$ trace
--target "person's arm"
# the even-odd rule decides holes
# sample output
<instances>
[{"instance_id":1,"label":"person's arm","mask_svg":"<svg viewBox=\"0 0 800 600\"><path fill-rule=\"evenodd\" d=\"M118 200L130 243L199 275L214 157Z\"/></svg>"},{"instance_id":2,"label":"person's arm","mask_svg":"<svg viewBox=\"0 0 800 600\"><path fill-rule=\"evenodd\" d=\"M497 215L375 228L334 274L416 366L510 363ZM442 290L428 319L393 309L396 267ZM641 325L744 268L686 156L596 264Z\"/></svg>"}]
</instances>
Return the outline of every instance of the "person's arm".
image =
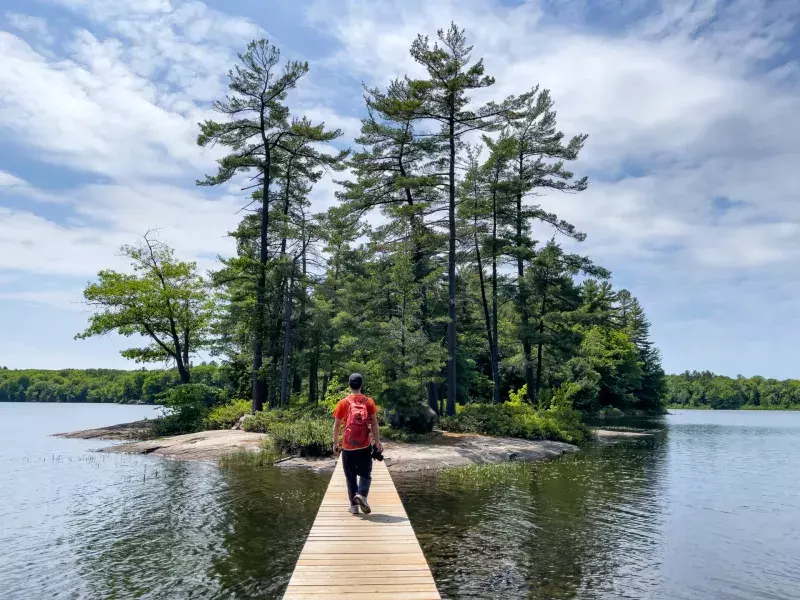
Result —
<instances>
[{"instance_id":1,"label":"person's arm","mask_svg":"<svg viewBox=\"0 0 800 600\"><path fill-rule=\"evenodd\" d=\"M374 442L379 452L383 452L383 448L380 440L380 434L378 422L377 417L377 413L371 414L371 428Z\"/></svg>"},{"instance_id":2,"label":"person's arm","mask_svg":"<svg viewBox=\"0 0 800 600\"><path fill-rule=\"evenodd\" d=\"M333 451L335 455L338 455L340 449L339 444L339 436L342 422L342 418L334 418L333 437Z\"/></svg>"}]
</instances>

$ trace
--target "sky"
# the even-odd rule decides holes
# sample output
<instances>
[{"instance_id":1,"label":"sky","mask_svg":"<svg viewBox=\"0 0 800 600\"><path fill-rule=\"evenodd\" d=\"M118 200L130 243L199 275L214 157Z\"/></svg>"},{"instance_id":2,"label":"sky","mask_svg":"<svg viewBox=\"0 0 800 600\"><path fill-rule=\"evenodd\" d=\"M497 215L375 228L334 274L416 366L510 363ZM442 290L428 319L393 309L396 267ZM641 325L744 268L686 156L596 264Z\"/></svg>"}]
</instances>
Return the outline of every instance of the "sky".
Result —
<instances>
[{"instance_id":1,"label":"sky","mask_svg":"<svg viewBox=\"0 0 800 600\"><path fill-rule=\"evenodd\" d=\"M13 368L134 368L118 354L131 341L112 336L76 341L88 318L80 292L101 268L125 269L117 250L155 228L182 258L213 269L216 256L233 254L233 243L226 233L235 227L246 200L238 187L198 189L194 181L213 171L220 150L196 147L197 122L214 117L209 104L226 93L227 72L249 40L262 37L279 46L285 58L308 60L311 70L290 99L294 112L343 130L346 145L357 135L363 110L361 84L384 85L395 76L421 74L407 50L418 33L432 36L455 20L466 32L496 83L478 99L499 99L539 86L551 90L564 134L589 134L584 151L572 169L590 180L588 191L573 195L551 193L537 200L588 234L578 249L612 271L615 286L627 288L643 302L667 372L706 369L732 376L800 377L800 276L800 168L800 4L795 0L450 0L125 0L2 0L0 14L0 364ZM325 178L312 192L314 207L320 211L335 203L335 183Z\"/></svg>"}]
</instances>

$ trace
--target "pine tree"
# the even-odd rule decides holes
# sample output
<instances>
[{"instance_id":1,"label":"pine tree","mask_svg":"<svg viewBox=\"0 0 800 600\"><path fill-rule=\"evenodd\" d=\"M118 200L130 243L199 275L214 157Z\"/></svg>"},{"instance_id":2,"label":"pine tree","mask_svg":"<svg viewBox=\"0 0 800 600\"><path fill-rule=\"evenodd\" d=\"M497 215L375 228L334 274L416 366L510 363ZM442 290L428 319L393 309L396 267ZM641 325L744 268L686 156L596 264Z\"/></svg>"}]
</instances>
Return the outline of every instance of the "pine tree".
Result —
<instances>
[{"instance_id":1,"label":"pine tree","mask_svg":"<svg viewBox=\"0 0 800 600\"><path fill-rule=\"evenodd\" d=\"M629 338L637 348L642 375L641 384L634 394L637 399L637 407L647 410L653 410L658 408L666 392L666 377L661 365L661 357L659 351L650 340L650 324L639 301L626 290L621 290L619 294L620 316L621 323Z\"/></svg>"},{"instance_id":2,"label":"pine tree","mask_svg":"<svg viewBox=\"0 0 800 600\"><path fill-rule=\"evenodd\" d=\"M556 113L548 90L539 91L538 86L519 98L516 110L508 114L508 135L516 141L512 161L514 192L516 202L511 233L514 243L508 252L516 260L517 270L518 295L517 302L521 320L519 331L523 349L525 375L529 402L535 402L535 384L533 363L528 291L525 285L525 265L533 258L535 241L531 236L532 222L538 220L553 226L561 233L580 241L586 237L570 224L560 219L554 214L545 212L538 206L528 206L524 204L524 198L542 188L574 193L585 190L587 186L587 177L572 182L573 174L564 169L564 161L576 159L586 139L587 135L575 135L565 146L563 142L564 134L556 129Z\"/></svg>"},{"instance_id":3,"label":"pine tree","mask_svg":"<svg viewBox=\"0 0 800 600\"><path fill-rule=\"evenodd\" d=\"M206 121L200 125L199 146L222 144L233 151L220 160L217 174L197 183L201 185L219 185L229 181L239 172L255 172L251 179L259 189L253 199L260 202L259 248L256 287L256 302L253 310L252 391L252 411L261 410L264 404L266 388L262 372L265 332L268 263L271 251L270 226L273 196L272 184L277 171L276 159L278 151L291 152L290 140L302 139L311 142L329 141L341 135L341 131L326 132L322 126L314 127L304 121L290 122L288 109L285 103L288 93L308 71L308 63L292 61L285 63L283 71L279 73L280 51L264 39L249 43L246 53L239 55L240 63L229 74L231 95L212 104L213 109L229 118L225 122Z\"/></svg>"},{"instance_id":4,"label":"pine tree","mask_svg":"<svg viewBox=\"0 0 800 600\"><path fill-rule=\"evenodd\" d=\"M528 311L536 323L531 340L536 349L535 386L534 394L537 398L542 388L544 351L552 347L559 348L567 353L574 352L574 347L578 341L574 334L574 325L580 322L579 309L581 304L580 289L575 283L574 276L585 275L607 278L610 274L604 269L595 265L589 258L575 254L566 253L552 239L544 248L535 255L526 273L526 286L530 293L529 300L531 304Z\"/></svg>"},{"instance_id":5,"label":"pine tree","mask_svg":"<svg viewBox=\"0 0 800 600\"><path fill-rule=\"evenodd\" d=\"M377 231L387 245L411 243L414 276L423 328L429 340L433 340L434 323L430 305L430 281L438 277L439 266L436 256L440 249L440 240L426 222L426 218L438 212L441 206L440 178L430 172L435 168L429 164L438 144L433 138L415 135L413 117L397 107L411 101L408 83L404 81L392 81L385 92L377 88L367 89L365 97L369 116L362 121L361 135L355 140L363 148L354 154L351 161L351 167L356 177L354 181L340 181L344 189L339 196L353 213L360 216L378 207L389 222ZM437 410L435 381L429 381L427 385L429 406Z\"/></svg>"},{"instance_id":6,"label":"pine tree","mask_svg":"<svg viewBox=\"0 0 800 600\"><path fill-rule=\"evenodd\" d=\"M478 130L492 130L498 126L499 118L507 112L507 107L491 103L473 110L469 108L468 91L488 87L494 84L494 78L485 75L482 59L470 65L472 47L468 44L463 30L452 24L447 31L438 30L438 42L431 44L427 36L418 36L411 48L411 56L428 71L428 79L408 81L412 101L395 103L395 112L421 120L438 122L440 128L434 139L439 142L441 171L435 174L442 178L447 195L448 265L448 315L447 344L448 352L447 375L447 414L453 416L458 394L456 356L457 340L456 317L456 236L457 158L465 134Z\"/></svg>"}]
</instances>

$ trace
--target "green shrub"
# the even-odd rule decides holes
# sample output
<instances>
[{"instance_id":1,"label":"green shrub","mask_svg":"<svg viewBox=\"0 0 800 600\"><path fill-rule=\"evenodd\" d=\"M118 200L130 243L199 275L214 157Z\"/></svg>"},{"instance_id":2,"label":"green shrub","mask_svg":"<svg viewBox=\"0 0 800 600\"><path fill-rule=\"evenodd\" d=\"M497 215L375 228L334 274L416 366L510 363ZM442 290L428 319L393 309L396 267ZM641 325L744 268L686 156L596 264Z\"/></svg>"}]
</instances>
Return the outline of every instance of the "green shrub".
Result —
<instances>
[{"instance_id":1,"label":"green shrub","mask_svg":"<svg viewBox=\"0 0 800 600\"><path fill-rule=\"evenodd\" d=\"M240 418L250 412L251 404L250 400L234 400L229 403L220 405L213 408L205 419L205 429L228 429L234 426Z\"/></svg>"},{"instance_id":2,"label":"green shrub","mask_svg":"<svg viewBox=\"0 0 800 600\"><path fill-rule=\"evenodd\" d=\"M265 436L261 443L260 448L254 451L241 449L231 453L222 456L219 461L219 466L223 468L252 467L262 467L274 465L282 456L281 452L276 446L272 438Z\"/></svg>"},{"instance_id":3,"label":"green shrub","mask_svg":"<svg viewBox=\"0 0 800 600\"><path fill-rule=\"evenodd\" d=\"M332 414L333 411L338 402L348 396L350 392L349 389L340 389L332 387L328 389L325 397L321 398L318 406L323 409L327 410L328 414Z\"/></svg>"},{"instance_id":4,"label":"green shrub","mask_svg":"<svg viewBox=\"0 0 800 600\"><path fill-rule=\"evenodd\" d=\"M206 418L212 406L220 402L223 392L203 384L184 384L169 391L166 396L164 414L154 422L154 434L162 436L197 432L203 429Z\"/></svg>"},{"instance_id":5,"label":"green shrub","mask_svg":"<svg viewBox=\"0 0 800 600\"><path fill-rule=\"evenodd\" d=\"M527 384L523 384L517 391L509 391L509 402L506 404L513 405L520 405L524 404L527 400Z\"/></svg>"},{"instance_id":6,"label":"green shrub","mask_svg":"<svg viewBox=\"0 0 800 600\"><path fill-rule=\"evenodd\" d=\"M266 410L264 411L259 411L245 419L242 425L243 429L248 432L267 433L271 425L277 422L289 420L291 416L288 412L280 410Z\"/></svg>"},{"instance_id":7,"label":"green shrub","mask_svg":"<svg viewBox=\"0 0 800 600\"><path fill-rule=\"evenodd\" d=\"M459 408L455 417L441 417L440 426L447 431L529 439L547 439L578 443L586 438L588 430L582 422L580 413L566 405L555 405L545 410L536 410L528 405L520 404L470 404Z\"/></svg>"},{"instance_id":8,"label":"green shrub","mask_svg":"<svg viewBox=\"0 0 800 600\"><path fill-rule=\"evenodd\" d=\"M332 454L332 439L333 419L302 417L292 421L276 421L268 427L268 432L274 441L276 447L284 453L309 457L327 456Z\"/></svg>"},{"instance_id":9,"label":"green shrub","mask_svg":"<svg viewBox=\"0 0 800 600\"><path fill-rule=\"evenodd\" d=\"M305 407L300 409L260 411L245 419L242 427L247 431L264 433L268 434L278 450L287 454L306 456L327 456L332 454L332 438L333 420L327 408L323 407Z\"/></svg>"}]
</instances>

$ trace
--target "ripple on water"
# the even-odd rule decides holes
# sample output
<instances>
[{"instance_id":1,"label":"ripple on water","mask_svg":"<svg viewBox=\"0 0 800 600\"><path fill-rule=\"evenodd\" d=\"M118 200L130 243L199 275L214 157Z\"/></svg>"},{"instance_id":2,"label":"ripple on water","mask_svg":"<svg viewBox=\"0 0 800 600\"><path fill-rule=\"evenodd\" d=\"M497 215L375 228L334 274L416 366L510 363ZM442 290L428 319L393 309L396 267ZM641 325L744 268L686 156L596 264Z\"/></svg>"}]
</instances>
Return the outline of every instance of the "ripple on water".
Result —
<instances>
[{"instance_id":1,"label":"ripple on water","mask_svg":"<svg viewBox=\"0 0 800 600\"><path fill-rule=\"evenodd\" d=\"M424 483L409 478L401 481L400 490L442 593L449 598L775 598L795 598L800 587L800 512L797 508L800 489L797 457L800 453L800 413L769 418L758 414L759 426L740 426L731 415L706 414L668 417L668 430L654 438L596 447L546 463L520 467L501 484L485 487L480 480L447 476L427 477ZM705 424L704 419L720 419L722 423ZM751 415L739 413L737 419L747 419Z\"/></svg>"},{"instance_id":2,"label":"ripple on water","mask_svg":"<svg viewBox=\"0 0 800 600\"><path fill-rule=\"evenodd\" d=\"M600 446L537 465L510 465L481 476L439 475L397 477L398 488L443 595L450 599L639 598L703 598L782 599L796 597L800 584L800 476L800 415L696 414L670 416L664 433L653 438ZM41 412L28 425L10 419L0 404L0 595L4 599L188 598L260 599L281 597L329 479L307 472L272 469L218 469L214 465L176 462L144 457L86 453L104 443L16 435L17 430L31 431L44 418ZM62 412L47 431L93 427L104 422L64 426ZM36 407L24 410L56 413L73 407Z\"/></svg>"}]
</instances>

